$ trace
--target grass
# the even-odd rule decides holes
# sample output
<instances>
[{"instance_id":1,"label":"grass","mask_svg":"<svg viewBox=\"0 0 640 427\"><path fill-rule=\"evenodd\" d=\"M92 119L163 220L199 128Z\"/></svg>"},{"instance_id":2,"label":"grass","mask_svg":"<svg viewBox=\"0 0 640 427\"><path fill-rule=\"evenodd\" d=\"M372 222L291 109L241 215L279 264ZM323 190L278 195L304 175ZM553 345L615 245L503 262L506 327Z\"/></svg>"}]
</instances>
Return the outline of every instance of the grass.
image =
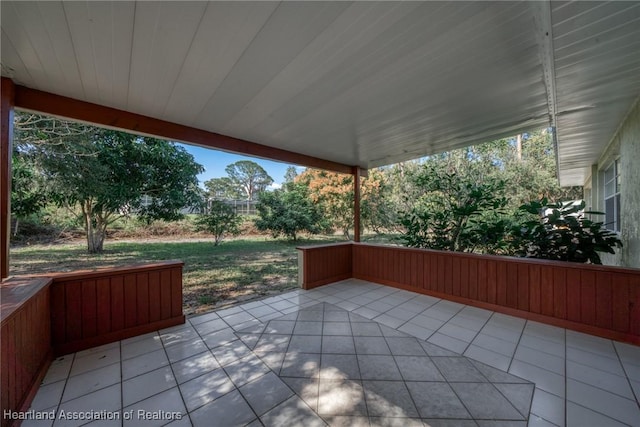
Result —
<instances>
[{"instance_id":1,"label":"grass","mask_svg":"<svg viewBox=\"0 0 640 427\"><path fill-rule=\"evenodd\" d=\"M280 292L297 286L297 257L296 246L341 241L332 236L327 236L293 242L265 237L245 238L225 241L219 246L214 246L212 241L136 241L130 242L106 241L102 255L87 255L85 241L80 241L69 244L47 245L36 245L12 248L10 252L11 274L16 275L79 270L129 265L138 263L177 259L184 261L183 279L184 313L205 311L217 306L253 297Z\"/></svg>"}]
</instances>

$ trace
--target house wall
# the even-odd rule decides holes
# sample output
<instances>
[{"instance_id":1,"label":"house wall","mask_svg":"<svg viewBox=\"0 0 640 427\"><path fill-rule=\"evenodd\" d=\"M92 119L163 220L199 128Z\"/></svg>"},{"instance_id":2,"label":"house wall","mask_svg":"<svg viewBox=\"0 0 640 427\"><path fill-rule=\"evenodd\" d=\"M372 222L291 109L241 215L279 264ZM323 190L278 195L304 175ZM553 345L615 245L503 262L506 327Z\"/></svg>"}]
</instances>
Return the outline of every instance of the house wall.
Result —
<instances>
[{"instance_id":1,"label":"house wall","mask_svg":"<svg viewBox=\"0 0 640 427\"><path fill-rule=\"evenodd\" d=\"M591 175L585 184L585 188L591 190L591 200L587 200L587 205L591 204L593 210L604 212L604 171L614 160L619 159L621 182L620 202L621 206L620 225L620 237L623 243L623 247L617 250L615 255L602 254L602 260L604 264L636 268L640 268L640 97L610 143L599 158L597 164L593 165ZM602 221L603 217L597 217L597 221Z\"/></svg>"}]
</instances>

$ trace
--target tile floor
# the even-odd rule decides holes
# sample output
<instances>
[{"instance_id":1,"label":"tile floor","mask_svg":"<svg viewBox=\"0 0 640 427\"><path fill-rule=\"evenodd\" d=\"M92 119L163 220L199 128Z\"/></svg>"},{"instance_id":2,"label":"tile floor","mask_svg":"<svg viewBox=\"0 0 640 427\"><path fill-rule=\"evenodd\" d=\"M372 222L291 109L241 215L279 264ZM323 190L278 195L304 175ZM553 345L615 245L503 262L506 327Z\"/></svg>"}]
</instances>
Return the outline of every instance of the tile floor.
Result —
<instances>
[{"instance_id":1,"label":"tile floor","mask_svg":"<svg viewBox=\"0 0 640 427\"><path fill-rule=\"evenodd\" d=\"M190 318L187 324L57 358L50 368L30 408L40 413L56 411L56 420L26 421L23 426L39 425L142 426L234 426L312 426L316 425L357 426L427 425L432 426L640 426L640 347L629 345L368 282L351 279L308 291L295 291Z\"/></svg>"}]
</instances>

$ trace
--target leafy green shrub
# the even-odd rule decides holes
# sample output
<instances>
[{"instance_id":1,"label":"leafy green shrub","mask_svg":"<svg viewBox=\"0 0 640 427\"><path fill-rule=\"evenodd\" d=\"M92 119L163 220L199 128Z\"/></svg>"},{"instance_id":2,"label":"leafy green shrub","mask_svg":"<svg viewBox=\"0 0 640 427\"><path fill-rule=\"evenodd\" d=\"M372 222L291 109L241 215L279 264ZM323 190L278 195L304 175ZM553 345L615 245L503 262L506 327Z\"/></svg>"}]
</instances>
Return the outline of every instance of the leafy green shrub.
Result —
<instances>
[{"instance_id":1,"label":"leafy green shrub","mask_svg":"<svg viewBox=\"0 0 640 427\"><path fill-rule=\"evenodd\" d=\"M264 192L259 195L259 202L256 207L259 217L255 222L256 226L259 230L269 230L274 238L283 235L293 240L297 240L297 234L304 231L314 234L324 231L327 227L322 215L322 211L319 205L313 203L309 196L308 189L304 184L287 183L283 189L270 192Z\"/></svg>"},{"instance_id":2,"label":"leafy green shrub","mask_svg":"<svg viewBox=\"0 0 640 427\"><path fill-rule=\"evenodd\" d=\"M535 201L521 206L520 210L530 215L520 228L514 230L514 245L519 256L574 262L600 264L602 263L598 252L615 253L614 248L623 246L616 233L606 230L601 222L594 222L583 216L582 212L585 206L584 200L580 204L568 203L550 203L546 198L539 201ZM603 215L598 212L583 212L587 214Z\"/></svg>"},{"instance_id":3,"label":"leafy green shrub","mask_svg":"<svg viewBox=\"0 0 640 427\"><path fill-rule=\"evenodd\" d=\"M493 220L487 223L488 213L492 213L494 218L499 218L507 202L503 196L505 184L501 181L492 179L478 180L473 177L438 169L435 164L426 164L416 178L416 182L424 192L414 207L400 217L400 222L405 228L402 238L407 246L453 251L472 252L477 249L495 251L504 239L507 228L505 221Z\"/></svg>"},{"instance_id":4,"label":"leafy green shrub","mask_svg":"<svg viewBox=\"0 0 640 427\"><path fill-rule=\"evenodd\" d=\"M196 220L197 227L214 235L214 245L218 246L225 234L232 234L234 235L239 233L239 227L241 220L230 206L220 201L215 200L211 202L209 213L203 215Z\"/></svg>"}]
</instances>

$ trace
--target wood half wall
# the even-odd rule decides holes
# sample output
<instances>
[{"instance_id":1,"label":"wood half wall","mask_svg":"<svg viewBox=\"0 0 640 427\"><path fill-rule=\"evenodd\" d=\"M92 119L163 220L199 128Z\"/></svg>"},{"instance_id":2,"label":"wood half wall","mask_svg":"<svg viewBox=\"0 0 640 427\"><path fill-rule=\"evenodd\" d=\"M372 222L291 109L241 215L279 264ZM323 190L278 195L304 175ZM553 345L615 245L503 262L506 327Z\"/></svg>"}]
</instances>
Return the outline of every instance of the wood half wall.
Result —
<instances>
[{"instance_id":1,"label":"wood half wall","mask_svg":"<svg viewBox=\"0 0 640 427\"><path fill-rule=\"evenodd\" d=\"M307 290L330 283L352 277L352 243L342 243L340 244L332 244L303 247L298 247L299 280L299 284L302 288Z\"/></svg>"},{"instance_id":2,"label":"wood half wall","mask_svg":"<svg viewBox=\"0 0 640 427\"><path fill-rule=\"evenodd\" d=\"M179 261L168 261L158 263L66 273L57 273L34 277L14 278L4 281L0 287L1 297L1 373L1 405L0 412L27 410L54 356L70 353L184 323L185 319L182 310L182 273L183 263ZM11 425L9 417L2 417L0 427Z\"/></svg>"},{"instance_id":3,"label":"wood half wall","mask_svg":"<svg viewBox=\"0 0 640 427\"><path fill-rule=\"evenodd\" d=\"M2 415L0 424L2 427L10 425L10 417L5 416L5 411L23 411L27 410L50 364L52 357L50 318L50 278L33 279L15 279L5 283L0 288L1 308L0 312L1 322L0 337L1 341L0 352L0 396L1 406L0 411Z\"/></svg>"},{"instance_id":4,"label":"wood half wall","mask_svg":"<svg viewBox=\"0 0 640 427\"><path fill-rule=\"evenodd\" d=\"M52 280L51 291L51 329L55 356L78 351L183 323L185 318L182 312L182 271L183 263L179 261L167 261L154 264L147 264L125 267L57 274L49 276Z\"/></svg>"},{"instance_id":5,"label":"wood half wall","mask_svg":"<svg viewBox=\"0 0 640 427\"><path fill-rule=\"evenodd\" d=\"M640 270L523 258L492 256L378 245L353 243L337 245L332 255L331 245L315 248L300 248L304 253L304 287L308 288L331 282L330 278L340 272L342 277L347 276L433 296L611 339L640 344ZM343 263L351 259L351 272L344 271ZM330 260L337 256L344 257L335 267ZM351 246L351 254L346 253L347 246Z\"/></svg>"}]
</instances>

